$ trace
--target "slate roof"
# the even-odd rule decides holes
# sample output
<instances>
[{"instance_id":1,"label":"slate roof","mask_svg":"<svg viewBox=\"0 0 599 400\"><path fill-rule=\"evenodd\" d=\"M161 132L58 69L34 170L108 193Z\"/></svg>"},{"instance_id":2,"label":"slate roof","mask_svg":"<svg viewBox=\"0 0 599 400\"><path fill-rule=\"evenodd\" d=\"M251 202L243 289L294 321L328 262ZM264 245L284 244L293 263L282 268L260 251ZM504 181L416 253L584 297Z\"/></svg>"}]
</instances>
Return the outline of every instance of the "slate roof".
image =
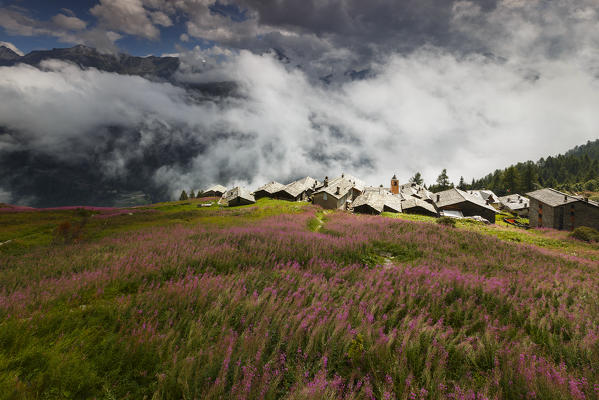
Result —
<instances>
[{"instance_id":1,"label":"slate roof","mask_svg":"<svg viewBox=\"0 0 599 400\"><path fill-rule=\"evenodd\" d=\"M314 188L318 182L314 178L308 177L303 178L288 184L281 190L286 192L293 197L297 197L303 192L308 190Z\"/></svg>"},{"instance_id":2,"label":"slate roof","mask_svg":"<svg viewBox=\"0 0 599 400\"><path fill-rule=\"evenodd\" d=\"M474 196L478 197L484 201L488 201L491 203L497 203L499 202L499 198L492 191L488 190L468 190L467 193Z\"/></svg>"},{"instance_id":3,"label":"slate roof","mask_svg":"<svg viewBox=\"0 0 599 400\"><path fill-rule=\"evenodd\" d=\"M387 209L391 209L391 211L398 212L402 212L403 208L402 202L402 198L400 196L394 195L390 193L385 193L384 196L384 206L383 210Z\"/></svg>"},{"instance_id":4,"label":"slate roof","mask_svg":"<svg viewBox=\"0 0 599 400\"><path fill-rule=\"evenodd\" d=\"M363 193L370 192L380 192L378 191L386 192L390 194L391 194L390 188L375 186L365 186L363 192ZM402 198L404 198L403 197L400 192L399 196Z\"/></svg>"},{"instance_id":5,"label":"slate roof","mask_svg":"<svg viewBox=\"0 0 599 400\"><path fill-rule=\"evenodd\" d=\"M255 198L250 192L243 188L239 187L234 188L229 190L225 192L222 196L221 200L227 203L231 202L237 198L241 198L250 202L255 202Z\"/></svg>"},{"instance_id":6,"label":"slate roof","mask_svg":"<svg viewBox=\"0 0 599 400\"><path fill-rule=\"evenodd\" d=\"M205 192L209 192L211 191L225 193L227 190L227 188L221 185L214 185L210 187L207 189L203 191Z\"/></svg>"},{"instance_id":7,"label":"slate roof","mask_svg":"<svg viewBox=\"0 0 599 400\"><path fill-rule=\"evenodd\" d=\"M365 183L361 180L358 178L352 175L347 174L343 174L342 177L343 178L353 183L354 184L354 188L361 192L363 192L365 187Z\"/></svg>"},{"instance_id":8,"label":"slate roof","mask_svg":"<svg viewBox=\"0 0 599 400\"><path fill-rule=\"evenodd\" d=\"M329 181L327 186L320 186L315 193L326 193L331 196L335 198L339 199L343 197L350 191L355 188L362 192L364 188L363 183L355 178L347 175L339 177L332 179L334 180ZM339 193L337 193L337 188L339 188Z\"/></svg>"},{"instance_id":9,"label":"slate roof","mask_svg":"<svg viewBox=\"0 0 599 400\"><path fill-rule=\"evenodd\" d=\"M389 208L397 212L402 212L401 201L401 196L396 196L385 190L381 189L382 190L368 190L366 191L355 199L351 206L353 208L368 205L379 213L384 211L385 208Z\"/></svg>"},{"instance_id":10,"label":"slate roof","mask_svg":"<svg viewBox=\"0 0 599 400\"><path fill-rule=\"evenodd\" d=\"M500 203L505 207L513 211L529 208L530 203L529 199L518 194L513 194L511 195L503 196L499 198Z\"/></svg>"},{"instance_id":11,"label":"slate roof","mask_svg":"<svg viewBox=\"0 0 599 400\"><path fill-rule=\"evenodd\" d=\"M484 208L497 212L495 208L490 205L486 204L482 197L474 195L456 188L451 189L433 194L433 200L436 204L438 208L442 208L448 206L458 204L466 201L477 205ZM439 200L437 202L437 196L439 196Z\"/></svg>"},{"instance_id":12,"label":"slate roof","mask_svg":"<svg viewBox=\"0 0 599 400\"><path fill-rule=\"evenodd\" d=\"M581 201L596 207L599 207L599 203L589 200L584 200L582 197L569 195L551 188L546 188L535 191L525 194L529 197L537 200L552 207L568 204L579 201Z\"/></svg>"},{"instance_id":13,"label":"slate roof","mask_svg":"<svg viewBox=\"0 0 599 400\"><path fill-rule=\"evenodd\" d=\"M493 191L489 190L481 190L477 191L479 192L484 201L490 200L492 203L496 203L499 202L499 198Z\"/></svg>"},{"instance_id":14,"label":"slate roof","mask_svg":"<svg viewBox=\"0 0 599 400\"><path fill-rule=\"evenodd\" d=\"M285 185L275 181L272 181L260 187L253 192L254 193L261 191L264 191L270 194L272 194L281 190L285 188Z\"/></svg>"},{"instance_id":15,"label":"slate roof","mask_svg":"<svg viewBox=\"0 0 599 400\"><path fill-rule=\"evenodd\" d=\"M400 191L405 197L409 196L413 196L422 199L427 199L432 200L432 192L429 191L422 186L415 183L408 183L400 185Z\"/></svg>"},{"instance_id":16,"label":"slate roof","mask_svg":"<svg viewBox=\"0 0 599 400\"><path fill-rule=\"evenodd\" d=\"M432 213L437 214L437 211L434 206L430 203L421 199L412 196L403 200L401 203L402 210L407 210L420 207Z\"/></svg>"}]
</instances>

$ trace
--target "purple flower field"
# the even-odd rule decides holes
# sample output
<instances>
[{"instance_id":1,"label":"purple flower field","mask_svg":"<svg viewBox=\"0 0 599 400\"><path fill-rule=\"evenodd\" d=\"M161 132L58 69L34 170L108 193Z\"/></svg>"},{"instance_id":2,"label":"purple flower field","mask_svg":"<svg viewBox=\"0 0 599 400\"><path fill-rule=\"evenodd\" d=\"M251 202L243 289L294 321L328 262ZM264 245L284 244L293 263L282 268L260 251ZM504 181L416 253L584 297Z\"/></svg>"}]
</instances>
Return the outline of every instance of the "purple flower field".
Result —
<instances>
[{"instance_id":1,"label":"purple flower field","mask_svg":"<svg viewBox=\"0 0 599 400\"><path fill-rule=\"evenodd\" d=\"M434 224L343 213L327 214L323 226L312 232L308 227L318 211L310 206L299 213L252 218L260 207L239 209L240 215L207 210L224 223L191 223L149 227L82 243L36 248L21 255L0 254L0 391L6 398L313 399L599 399L599 264L589 259Z\"/></svg>"}]
</instances>

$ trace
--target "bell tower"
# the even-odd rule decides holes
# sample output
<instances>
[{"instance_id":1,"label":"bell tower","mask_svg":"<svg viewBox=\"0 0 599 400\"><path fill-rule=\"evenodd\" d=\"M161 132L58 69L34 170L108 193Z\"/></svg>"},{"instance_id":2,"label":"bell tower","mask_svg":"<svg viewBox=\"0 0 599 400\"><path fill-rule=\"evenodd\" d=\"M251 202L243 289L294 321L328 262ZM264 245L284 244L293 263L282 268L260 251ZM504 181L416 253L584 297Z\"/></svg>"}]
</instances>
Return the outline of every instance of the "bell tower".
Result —
<instances>
[{"instance_id":1,"label":"bell tower","mask_svg":"<svg viewBox=\"0 0 599 400\"><path fill-rule=\"evenodd\" d=\"M399 181L396 176L395 173L391 179L391 187L390 185L391 193L394 194L399 194Z\"/></svg>"}]
</instances>

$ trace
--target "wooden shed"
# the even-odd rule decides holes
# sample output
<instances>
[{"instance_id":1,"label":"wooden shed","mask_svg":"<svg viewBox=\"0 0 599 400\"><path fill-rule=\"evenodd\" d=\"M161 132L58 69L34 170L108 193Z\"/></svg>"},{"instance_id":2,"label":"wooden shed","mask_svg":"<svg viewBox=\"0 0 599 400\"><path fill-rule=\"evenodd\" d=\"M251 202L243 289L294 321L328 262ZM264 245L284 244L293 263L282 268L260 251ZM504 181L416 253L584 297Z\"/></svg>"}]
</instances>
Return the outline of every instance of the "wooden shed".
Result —
<instances>
[{"instance_id":1,"label":"wooden shed","mask_svg":"<svg viewBox=\"0 0 599 400\"><path fill-rule=\"evenodd\" d=\"M401 202L402 212L409 214L414 214L438 217L438 212L434 204L425 200L411 196L406 198Z\"/></svg>"},{"instance_id":2,"label":"wooden shed","mask_svg":"<svg viewBox=\"0 0 599 400\"><path fill-rule=\"evenodd\" d=\"M223 194L220 203L225 204L230 207L235 206L247 205L255 203L255 199L253 195L243 188L239 187L236 187Z\"/></svg>"},{"instance_id":3,"label":"wooden shed","mask_svg":"<svg viewBox=\"0 0 599 400\"><path fill-rule=\"evenodd\" d=\"M202 192L202 197L221 197L226 191L227 193L227 188L221 185L214 185Z\"/></svg>"},{"instance_id":4,"label":"wooden shed","mask_svg":"<svg viewBox=\"0 0 599 400\"><path fill-rule=\"evenodd\" d=\"M275 181L271 181L257 189L253 192L254 198L257 200L261 198L271 198L279 191L284 189L285 185Z\"/></svg>"},{"instance_id":5,"label":"wooden shed","mask_svg":"<svg viewBox=\"0 0 599 400\"><path fill-rule=\"evenodd\" d=\"M385 211L398 213L402 211L401 203L402 199L401 195L395 195L384 189L381 188L377 190L367 190L355 199L351 205L353 212L367 214L379 214Z\"/></svg>"},{"instance_id":6,"label":"wooden shed","mask_svg":"<svg viewBox=\"0 0 599 400\"><path fill-rule=\"evenodd\" d=\"M497 210L487 202L482 199L482 197L474 195L456 188L453 188L448 190L433 194L433 200L438 210L442 211L447 210L459 211L466 217L480 216L487 220L491 223L495 223L495 217Z\"/></svg>"},{"instance_id":7,"label":"wooden shed","mask_svg":"<svg viewBox=\"0 0 599 400\"><path fill-rule=\"evenodd\" d=\"M511 195L503 196L499 198L500 209L508 211L521 217L528 217L529 215L530 200L526 197L519 194L513 194Z\"/></svg>"},{"instance_id":8,"label":"wooden shed","mask_svg":"<svg viewBox=\"0 0 599 400\"><path fill-rule=\"evenodd\" d=\"M307 201L318 185L318 181L310 177L306 177L290 183L283 188L272 194L273 198L284 200L295 201Z\"/></svg>"}]
</instances>

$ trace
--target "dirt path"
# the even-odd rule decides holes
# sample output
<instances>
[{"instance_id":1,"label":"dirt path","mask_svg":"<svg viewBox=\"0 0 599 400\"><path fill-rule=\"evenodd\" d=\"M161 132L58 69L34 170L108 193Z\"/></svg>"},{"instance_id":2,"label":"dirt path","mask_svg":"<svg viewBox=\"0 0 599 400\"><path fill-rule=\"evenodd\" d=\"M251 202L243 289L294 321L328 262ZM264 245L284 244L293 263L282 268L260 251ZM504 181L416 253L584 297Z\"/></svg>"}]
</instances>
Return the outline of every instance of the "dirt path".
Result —
<instances>
[{"instance_id":1,"label":"dirt path","mask_svg":"<svg viewBox=\"0 0 599 400\"><path fill-rule=\"evenodd\" d=\"M309 229L314 232L320 232L322 229L326 221L325 216L331 212L332 211L325 210L327 211L321 211L317 212L316 216L312 219L310 225L309 224Z\"/></svg>"}]
</instances>

